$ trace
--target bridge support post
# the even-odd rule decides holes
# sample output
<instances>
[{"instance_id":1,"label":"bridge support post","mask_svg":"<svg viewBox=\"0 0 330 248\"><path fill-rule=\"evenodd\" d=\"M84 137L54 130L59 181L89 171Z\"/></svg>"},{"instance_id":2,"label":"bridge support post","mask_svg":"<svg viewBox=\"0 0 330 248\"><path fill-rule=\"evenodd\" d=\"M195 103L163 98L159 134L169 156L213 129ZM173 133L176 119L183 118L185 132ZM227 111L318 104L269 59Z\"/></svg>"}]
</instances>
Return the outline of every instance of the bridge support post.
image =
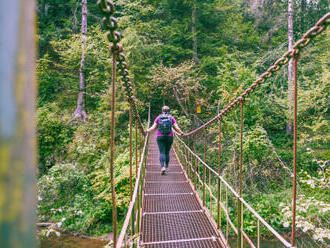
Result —
<instances>
[{"instance_id":1,"label":"bridge support post","mask_svg":"<svg viewBox=\"0 0 330 248\"><path fill-rule=\"evenodd\" d=\"M193 159L192 154L189 158L189 160L187 164L187 173L190 180L191 178L191 168L193 161Z\"/></svg>"},{"instance_id":2,"label":"bridge support post","mask_svg":"<svg viewBox=\"0 0 330 248\"><path fill-rule=\"evenodd\" d=\"M294 51L293 62L293 79L294 95L293 118L294 116L293 129L293 175L293 191L292 212L292 223L291 240L291 244L294 248L295 244L295 240L296 222L296 173L297 153L297 101L297 89L298 91L297 82L297 66L298 56Z\"/></svg>"},{"instance_id":3,"label":"bridge support post","mask_svg":"<svg viewBox=\"0 0 330 248\"><path fill-rule=\"evenodd\" d=\"M140 142L139 147L139 161L141 161L142 153L143 145L144 141L144 137L143 132L141 133L139 133L139 138Z\"/></svg>"},{"instance_id":4,"label":"bridge support post","mask_svg":"<svg viewBox=\"0 0 330 248\"><path fill-rule=\"evenodd\" d=\"M115 116L116 94L116 58L117 52L114 48L113 51L112 69L111 76L111 132L110 136L111 140L110 151L110 178L111 182L112 202L113 230L113 239L114 245L116 248L117 240L117 218L116 197L115 187L114 174L114 161L115 139Z\"/></svg>"},{"instance_id":5,"label":"bridge support post","mask_svg":"<svg viewBox=\"0 0 330 248\"><path fill-rule=\"evenodd\" d=\"M206 168L207 167L203 166L204 170L203 171L203 178L205 179L202 179L203 183L203 204L205 207L206 201ZM204 143L204 161L206 164L206 128L205 128L203 133Z\"/></svg>"},{"instance_id":6,"label":"bridge support post","mask_svg":"<svg viewBox=\"0 0 330 248\"><path fill-rule=\"evenodd\" d=\"M132 200L133 190L132 170L132 108L130 105L129 114L129 165L130 169L129 173L130 179L130 200Z\"/></svg>"},{"instance_id":7,"label":"bridge support post","mask_svg":"<svg viewBox=\"0 0 330 248\"><path fill-rule=\"evenodd\" d=\"M242 195L242 148L243 142L242 144L243 134L243 100L241 100L240 103L240 144L239 163L239 196L241 199ZM242 231L243 227L243 207L242 203L238 198L237 201L238 200L237 205L238 203L238 213L237 232L238 237L237 242L237 248L243 248L243 235Z\"/></svg>"},{"instance_id":8,"label":"bridge support post","mask_svg":"<svg viewBox=\"0 0 330 248\"><path fill-rule=\"evenodd\" d=\"M129 115L129 162L130 170L129 168L130 180L130 200L132 200L133 192L133 166L132 162L133 157L132 142L132 133L133 135L132 124L133 119L132 112L132 107L130 104ZM133 235L134 231L134 225L133 216L131 219L131 232Z\"/></svg>"},{"instance_id":9,"label":"bridge support post","mask_svg":"<svg viewBox=\"0 0 330 248\"><path fill-rule=\"evenodd\" d=\"M138 121L136 117L135 120L135 173L137 178L138 168Z\"/></svg>"},{"instance_id":10,"label":"bridge support post","mask_svg":"<svg viewBox=\"0 0 330 248\"><path fill-rule=\"evenodd\" d=\"M198 162L197 158L195 158L195 189L197 193L198 191L198 174L199 160Z\"/></svg>"},{"instance_id":11,"label":"bridge support post","mask_svg":"<svg viewBox=\"0 0 330 248\"><path fill-rule=\"evenodd\" d=\"M220 207L221 199L221 182L220 178L218 178L217 197L217 225L218 229L221 229L221 205ZM221 173L221 144L222 124L222 118L219 118L219 131L218 152L218 174L220 177Z\"/></svg>"},{"instance_id":12,"label":"bridge support post","mask_svg":"<svg viewBox=\"0 0 330 248\"><path fill-rule=\"evenodd\" d=\"M189 158L189 151L187 147L182 148L184 149L185 153L184 155L185 159L182 161L184 161L183 164L184 168L187 170ZM189 137L188 138L189 140Z\"/></svg>"}]
</instances>

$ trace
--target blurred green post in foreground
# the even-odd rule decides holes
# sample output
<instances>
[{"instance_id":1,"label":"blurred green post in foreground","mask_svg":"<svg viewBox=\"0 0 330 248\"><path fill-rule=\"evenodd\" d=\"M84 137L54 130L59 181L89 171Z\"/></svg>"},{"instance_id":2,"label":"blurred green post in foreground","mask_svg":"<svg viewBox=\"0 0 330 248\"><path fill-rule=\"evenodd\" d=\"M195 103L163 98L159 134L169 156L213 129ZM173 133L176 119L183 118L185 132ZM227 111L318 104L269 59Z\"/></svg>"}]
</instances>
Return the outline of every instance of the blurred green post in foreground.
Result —
<instances>
[{"instance_id":1,"label":"blurred green post in foreground","mask_svg":"<svg viewBox=\"0 0 330 248\"><path fill-rule=\"evenodd\" d=\"M6 248L35 247L35 204L36 200L35 187L36 161L35 117L36 92L35 67L36 44L35 39L35 0L0 0L0 246Z\"/></svg>"}]
</instances>

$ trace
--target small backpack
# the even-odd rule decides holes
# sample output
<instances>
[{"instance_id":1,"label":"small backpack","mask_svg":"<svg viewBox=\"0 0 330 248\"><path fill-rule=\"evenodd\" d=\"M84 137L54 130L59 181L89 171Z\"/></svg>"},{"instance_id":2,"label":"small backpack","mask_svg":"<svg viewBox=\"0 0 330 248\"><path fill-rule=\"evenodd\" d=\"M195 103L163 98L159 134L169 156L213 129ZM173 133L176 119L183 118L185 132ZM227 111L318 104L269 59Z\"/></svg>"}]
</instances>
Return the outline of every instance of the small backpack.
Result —
<instances>
[{"instance_id":1,"label":"small backpack","mask_svg":"<svg viewBox=\"0 0 330 248\"><path fill-rule=\"evenodd\" d=\"M169 114L165 114L167 113L163 114L162 114L159 116L158 129L159 130L161 134L166 135L170 134L170 133L172 129L172 116Z\"/></svg>"}]
</instances>

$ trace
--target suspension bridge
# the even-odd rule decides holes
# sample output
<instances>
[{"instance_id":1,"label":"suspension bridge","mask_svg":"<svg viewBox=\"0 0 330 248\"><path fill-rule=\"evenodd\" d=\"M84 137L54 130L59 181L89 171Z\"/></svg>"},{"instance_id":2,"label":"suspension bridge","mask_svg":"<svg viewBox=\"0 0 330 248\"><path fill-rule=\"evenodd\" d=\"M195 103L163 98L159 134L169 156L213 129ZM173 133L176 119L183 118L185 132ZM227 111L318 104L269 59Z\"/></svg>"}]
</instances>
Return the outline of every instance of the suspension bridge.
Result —
<instances>
[{"instance_id":1,"label":"suspension bridge","mask_svg":"<svg viewBox=\"0 0 330 248\"><path fill-rule=\"evenodd\" d=\"M143 122L139 114L133 88L123 47L120 43L122 37L118 29L118 20L114 17L115 11L114 3L109 0L99 0L98 4L104 16L102 21L107 32L107 37L111 44L112 61L111 72L111 126L110 173L112 201L113 243L114 248L131 247L159 248L164 247L203 247L207 248L218 247L245 247L260 248L263 231L273 235L281 247L291 248L296 247L296 233L297 127L297 91L298 85L297 72L299 59L305 47L328 27L330 22L330 12L325 15L295 43L292 49L287 51L263 73L239 96L206 123L180 137L176 135L171 155L170 169L166 175L160 175L158 161L159 155L155 137L155 133L145 134ZM244 110L249 96L266 80L291 60L293 60L294 75L293 134L293 164L292 193L286 197L292 198L292 218L290 238L285 237L270 225L243 197L244 186L242 182ZM33 117L26 114L25 110L33 112L33 98L26 86L33 85L33 72L31 60L35 51L28 49L34 45L33 34L33 5L27 5L24 15L27 30L21 34L29 39L21 45L19 53L21 57L18 66L19 75L24 74L27 78L19 77L21 84L26 83L20 89L23 93L19 102L20 116L28 124L21 124L18 135L9 133L5 138L11 141L10 145L16 148L20 154L12 164L24 164L25 170L30 178L35 168L32 154L34 154L33 135ZM130 108L129 120L130 188L130 203L120 231L118 228L115 184L114 177L116 85L119 78L122 82ZM232 111L239 112L239 127L238 178L237 187L232 186L222 175L223 166L221 161L223 142L222 126L224 118ZM218 166L216 170L207 163L206 155L207 145L206 138L212 124L218 131L217 149L218 153ZM26 231L28 225L21 225L25 228L18 227L7 235L8 239L20 237L20 240L30 240L21 247L34 247L33 229ZM34 222L32 204L27 204L23 211L23 219L29 223ZM203 155L199 156L193 146L195 139L203 139ZM252 234L247 231L249 223L243 222L247 215L251 216L256 227ZM33 195L33 179L31 181L28 188L27 195ZM147 129L150 124L150 105L149 110ZM132 139L135 126L135 143ZM136 161L133 163L134 151ZM31 86L34 94L35 88Z\"/></svg>"},{"instance_id":2,"label":"suspension bridge","mask_svg":"<svg viewBox=\"0 0 330 248\"><path fill-rule=\"evenodd\" d=\"M295 43L292 50L288 50L240 95L209 121L185 135L185 141L175 134L174 148L171 152L170 171L164 176L160 174L158 161L159 155L156 144L155 134L145 134L133 92L133 85L130 79L126 57L121 44L121 34L118 30L118 20L113 16L115 9L113 2L106 0L99 0L98 4L104 16L102 21L107 32L107 37L112 46L112 96L116 95L116 74L118 73L125 89L127 99L130 104L130 186L131 201L119 236L117 236L116 194L114 185L113 168L115 127L114 114L116 97L112 97L111 156L110 162L113 206L113 237L114 247L145 247L149 248L172 247L234 247L229 241L229 236L235 236L234 246L241 247L246 246L256 248L261 248L260 241L263 229L271 233L280 244L279 247L295 247L296 231L296 175L297 141L297 63L302 50L317 36L323 32L330 23L330 12L324 16ZM292 222L290 242L279 233L248 204L242 196L243 189L242 180L242 149L245 101L254 90L283 66L291 60L293 60L294 76L294 95L293 118L294 135L293 140L293 179L292 198ZM238 186L236 190L221 176L222 130L222 121L229 112L233 111L238 106L240 113L239 148L239 165ZM206 162L206 139L208 127L215 123L218 127L218 171L214 170ZM198 133L202 133L204 140L204 157L200 158L189 144ZM133 188L133 171L132 166L133 148L132 133L135 120L136 139L139 128L141 141L136 140L135 145L136 163L140 167L136 168L135 183ZM254 239L250 238L245 230L244 217L247 213L253 216L257 229L253 235ZM235 209L230 211L229 202L234 203ZM150 104L149 106L148 128L150 124ZM138 148L139 143L144 145Z\"/></svg>"}]
</instances>

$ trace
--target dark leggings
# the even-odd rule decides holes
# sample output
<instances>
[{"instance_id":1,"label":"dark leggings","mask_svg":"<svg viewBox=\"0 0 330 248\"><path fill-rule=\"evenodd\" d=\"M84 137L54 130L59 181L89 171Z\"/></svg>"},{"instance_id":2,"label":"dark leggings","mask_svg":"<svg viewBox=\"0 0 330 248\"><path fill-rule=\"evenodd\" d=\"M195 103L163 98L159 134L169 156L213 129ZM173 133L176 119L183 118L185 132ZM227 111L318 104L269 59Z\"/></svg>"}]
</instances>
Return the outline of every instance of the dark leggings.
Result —
<instances>
[{"instance_id":1,"label":"dark leggings","mask_svg":"<svg viewBox=\"0 0 330 248\"><path fill-rule=\"evenodd\" d=\"M170 152L171 146L173 142L173 136L158 136L157 139L157 143L159 148L160 156L160 161L161 167L164 167L164 164L166 164L166 168L168 168L168 166L170 158Z\"/></svg>"}]
</instances>

